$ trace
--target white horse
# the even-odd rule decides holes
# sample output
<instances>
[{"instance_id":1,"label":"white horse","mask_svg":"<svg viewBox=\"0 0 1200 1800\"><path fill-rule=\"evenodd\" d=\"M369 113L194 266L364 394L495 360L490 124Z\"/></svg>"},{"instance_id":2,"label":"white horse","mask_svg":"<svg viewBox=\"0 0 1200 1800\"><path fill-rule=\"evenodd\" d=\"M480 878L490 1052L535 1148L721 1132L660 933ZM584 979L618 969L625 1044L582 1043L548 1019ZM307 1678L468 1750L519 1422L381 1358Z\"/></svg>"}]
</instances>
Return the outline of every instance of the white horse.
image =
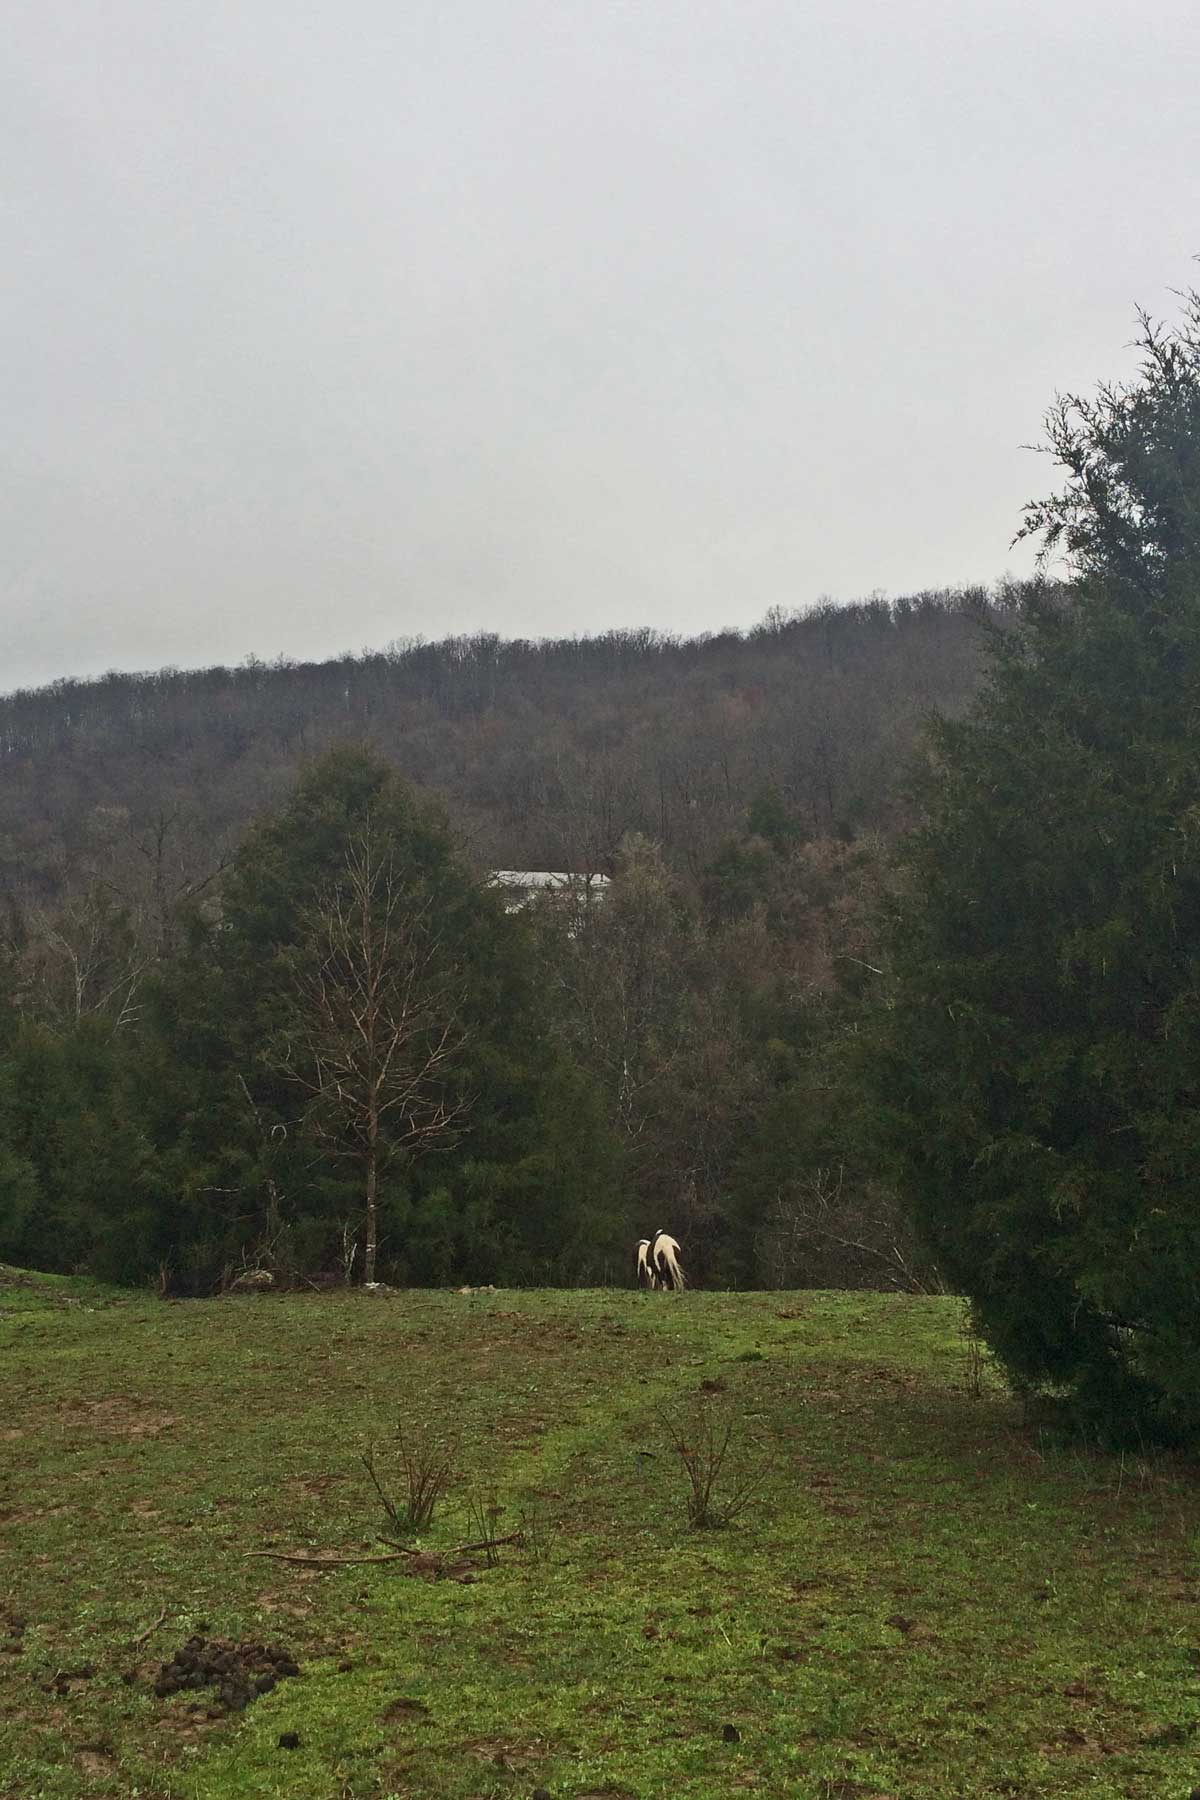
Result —
<instances>
[{"instance_id":1,"label":"white horse","mask_svg":"<svg viewBox=\"0 0 1200 1800\"><path fill-rule=\"evenodd\" d=\"M652 1289L658 1286L657 1276L649 1255L651 1245L649 1239L643 1238L638 1242L636 1258L636 1278L639 1285Z\"/></svg>"},{"instance_id":2,"label":"white horse","mask_svg":"<svg viewBox=\"0 0 1200 1800\"><path fill-rule=\"evenodd\" d=\"M660 1286L678 1291L685 1289L686 1281L679 1261L680 1245L672 1236L660 1229L655 1235L649 1253L649 1260Z\"/></svg>"}]
</instances>

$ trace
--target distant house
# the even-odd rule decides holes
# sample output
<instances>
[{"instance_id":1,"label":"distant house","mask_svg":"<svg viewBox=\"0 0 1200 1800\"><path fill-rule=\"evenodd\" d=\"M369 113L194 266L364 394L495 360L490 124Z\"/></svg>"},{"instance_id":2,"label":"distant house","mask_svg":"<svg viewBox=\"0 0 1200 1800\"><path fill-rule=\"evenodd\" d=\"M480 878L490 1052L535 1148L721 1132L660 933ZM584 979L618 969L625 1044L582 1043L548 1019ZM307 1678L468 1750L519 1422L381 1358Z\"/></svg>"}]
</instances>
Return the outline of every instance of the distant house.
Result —
<instances>
[{"instance_id":1,"label":"distant house","mask_svg":"<svg viewBox=\"0 0 1200 1800\"><path fill-rule=\"evenodd\" d=\"M550 891L567 892L583 903L602 898L611 884L608 876L561 871L520 870L496 870L488 878L488 884L505 889L505 907L510 912L519 910L539 895Z\"/></svg>"}]
</instances>

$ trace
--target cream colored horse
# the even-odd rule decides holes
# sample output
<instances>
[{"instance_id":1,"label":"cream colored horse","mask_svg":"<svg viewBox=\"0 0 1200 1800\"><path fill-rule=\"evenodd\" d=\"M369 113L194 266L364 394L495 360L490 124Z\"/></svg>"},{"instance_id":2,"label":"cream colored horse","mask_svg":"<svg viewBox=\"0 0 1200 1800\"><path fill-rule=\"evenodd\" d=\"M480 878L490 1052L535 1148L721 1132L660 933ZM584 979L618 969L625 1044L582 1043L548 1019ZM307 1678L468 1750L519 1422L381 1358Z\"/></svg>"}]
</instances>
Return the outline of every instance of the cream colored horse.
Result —
<instances>
[{"instance_id":1,"label":"cream colored horse","mask_svg":"<svg viewBox=\"0 0 1200 1800\"><path fill-rule=\"evenodd\" d=\"M660 1286L680 1291L686 1287L686 1280L679 1261L680 1246L676 1240L663 1230L659 1230L654 1237L649 1254L650 1263Z\"/></svg>"}]
</instances>

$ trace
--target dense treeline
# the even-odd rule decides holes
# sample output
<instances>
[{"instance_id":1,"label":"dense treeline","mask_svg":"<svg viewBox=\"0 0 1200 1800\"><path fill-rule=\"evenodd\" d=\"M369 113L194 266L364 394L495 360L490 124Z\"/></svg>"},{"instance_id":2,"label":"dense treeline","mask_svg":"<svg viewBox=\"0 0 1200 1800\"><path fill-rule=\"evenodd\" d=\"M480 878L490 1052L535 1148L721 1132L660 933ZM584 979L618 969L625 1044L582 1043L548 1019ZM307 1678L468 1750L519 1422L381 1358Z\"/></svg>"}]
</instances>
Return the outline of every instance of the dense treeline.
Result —
<instances>
[{"instance_id":1,"label":"dense treeline","mask_svg":"<svg viewBox=\"0 0 1200 1800\"><path fill-rule=\"evenodd\" d=\"M379 1272L390 1280L622 1278L629 1237L671 1221L700 1280L915 1283L923 1272L888 1196L867 1168L853 1102L828 1051L870 959L869 916L881 884L884 845L904 816L899 775L929 705L959 710L975 683L982 627L1010 615L1016 595L967 592L832 609L690 644L643 632L551 644L448 641L323 665L108 677L2 701L5 1053L0 1071L0 1255L202 1291L249 1262L287 1274L369 1273L360 1118L334 1120L287 1060L277 1010L302 977L294 917L256 924L269 864L315 944L313 914L364 855L362 785L379 784L371 828L407 867L417 815L493 935L491 974L462 962L456 980L475 997L452 1126L427 1156L382 1137L378 1162ZM487 866L565 866L617 877L603 906L545 905L514 922L480 888ZM338 826L324 862L312 860L311 808L322 782L339 785Z\"/></svg>"},{"instance_id":2,"label":"dense treeline","mask_svg":"<svg viewBox=\"0 0 1200 1800\"><path fill-rule=\"evenodd\" d=\"M27 925L15 909L0 976L0 1257L202 1293L250 1266L284 1277L535 1282L624 1278L631 1238L667 1218L687 1242L692 1275L709 1281L814 1280L913 1285L922 1271L892 1204L870 1177L854 1102L830 1054L869 945L869 915L880 877L881 840L805 840L774 797L762 795L693 896L649 838L625 837L608 897L584 901L568 890L516 915L464 865L440 809L414 794L373 752L346 747L309 763L285 806L264 816L239 843L221 877L179 909L164 936L97 887Z\"/></svg>"},{"instance_id":3,"label":"dense treeline","mask_svg":"<svg viewBox=\"0 0 1200 1800\"><path fill-rule=\"evenodd\" d=\"M74 1018L35 1016L10 976L0 1067L0 1254L45 1268L85 1268L118 1281L157 1277L165 1288L202 1293L245 1266L291 1278L335 1273L418 1283L452 1279L571 1281L613 1248L614 1146L594 1086L554 1036L530 929L462 867L438 810L419 803L378 758L347 749L310 766L286 807L247 834L226 872L219 908L192 912L182 935L139 980L135 1009L124 991Z\"/></svg>"},{"instance_id":4,"label":"dense treeline","mask_svg":"<svg viewBox=\"0 0 1200 1800\"><path fill-rule=\"evenodd\" d=\"M484 636L419 644L313 665L251 663L235 669L109 675L0 697L0 887L50 900L77 886L107 855L155 869L163 883L199 879L262 811L283 801L303 761L340 742L367 742L419 790L442 798L475 866L610 868L625 835L639 832L659 843L670 866L697 879L761 788L772 787L806 836L844 836L891 827L896 807L896 771L929 707L957 711L977 680L979 617L1012 597L967 591L820 609L797 618L774 617L753 631L683 641L643 630L539 643Z\"/></svg>"}]
</instances>

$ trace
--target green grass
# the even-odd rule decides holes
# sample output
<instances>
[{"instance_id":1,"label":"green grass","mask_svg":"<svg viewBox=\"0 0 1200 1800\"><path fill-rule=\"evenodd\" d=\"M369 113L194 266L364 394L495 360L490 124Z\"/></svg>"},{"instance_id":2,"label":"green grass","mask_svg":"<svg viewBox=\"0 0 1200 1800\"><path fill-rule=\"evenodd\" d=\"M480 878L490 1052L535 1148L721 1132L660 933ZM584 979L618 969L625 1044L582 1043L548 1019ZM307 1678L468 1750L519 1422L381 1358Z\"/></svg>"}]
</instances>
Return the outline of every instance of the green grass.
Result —
<instances>
[{"instance_id":1,"label":"green grass","mask_svg":"<svg viewBox=\"0 0 1200 1800\"><path fill-rule=\"evenodd\" d=\"M1199 1498L1191 1471L1177 1461L1113 1459L1044 1440L990 1377L973 1393L955 1302L878 1296L585 1293L405 1294L246 1298L177 1305L0 1270L0 1795L9 1800L107 1794L181 1800L286 1794L303 1800L554 1795L898 1797L1185 1796L1200 1774ZM382 1516L358 1458L374 1442L384 1471L397 1419L458 1434L463 1477L421 1542L432 1549L464 1540L468 1496L497 1489L507 1525L525 1515L530 1536L469 1582L417 1579L403 1561L318 1571L250 1554L267 1549L378 1554ZM660 1408L684 1418L698 1404L734 1410L742 1458L770 1465L761 1494L731 1531L692 1532ZM303 1669L243 1713L210 1720L190 1696L154 1697L154 1673L193 1630L284 1642Z\"/></svg>"}]
</instances>

